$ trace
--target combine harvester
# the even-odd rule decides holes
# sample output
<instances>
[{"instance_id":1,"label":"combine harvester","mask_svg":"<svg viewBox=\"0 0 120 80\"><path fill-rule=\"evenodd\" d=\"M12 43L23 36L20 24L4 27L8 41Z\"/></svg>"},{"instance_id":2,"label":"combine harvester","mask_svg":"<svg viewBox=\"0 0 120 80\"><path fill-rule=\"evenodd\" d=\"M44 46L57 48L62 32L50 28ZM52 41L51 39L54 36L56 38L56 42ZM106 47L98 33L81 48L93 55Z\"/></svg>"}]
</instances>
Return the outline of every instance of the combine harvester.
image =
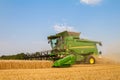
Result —
<instances>
[{"instance_id":1,"label":"combine harvester","mask_svg":"<svg viewBox=\"0 0 120 80\"><path fill-rule=\"evenodd\" d=\"M101 52L98 52L97 45L98 43L101 46L102 45L101 42L88 40L79 38L80 34L81 33L75 32L71 32L66 31L59 33L55 35L48 36L48 43L51 44L52 50L50 54L48 54L49 56L48 55L49 59L55 60L54 61L54 62L53 66L56 67L60 67L71 66L73 64L78 63L82 63L95 64L96 61L101 54Z\"/></svg>"},{"instance_id":2,"label":"combine harvester","mask_svg":"<svg viewBox=\"0 0 120 80\"><path fill-rule=\"evenodd\" d=\"M101 52L98 52L97 46L99 46L96 44L102 45L101 42L93 41L79 38L80 34L81 33L75 32L71 32L66 31L59 33L55 35L48 36L48 43L51 45L52 49L53 50L38 52L31 54L25 54L25 58L23 59L30 60L52 60L53 62L53 66L56 67L60 67L71 66L73 64L78 63L82 63L95 64L95 63L98 59L99 55L100 57Z\"/></svg>"}]
</instances>

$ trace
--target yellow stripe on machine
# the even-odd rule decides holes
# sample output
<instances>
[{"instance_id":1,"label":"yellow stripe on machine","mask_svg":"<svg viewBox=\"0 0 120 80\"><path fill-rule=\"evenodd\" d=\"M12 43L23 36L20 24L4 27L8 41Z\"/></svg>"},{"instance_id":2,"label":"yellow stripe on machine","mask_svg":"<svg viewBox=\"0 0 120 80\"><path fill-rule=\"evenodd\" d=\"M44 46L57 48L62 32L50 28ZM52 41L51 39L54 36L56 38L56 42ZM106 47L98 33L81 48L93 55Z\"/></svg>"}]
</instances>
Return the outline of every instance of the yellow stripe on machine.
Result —
<instances>
[{"instance_id":1,"label":"yellow stripe on machine","mask_svg":"<svg viewBox=\"0 0 120 80\"><path fill-rule=\"evenodd\" d=\"M95 46L79 46L75 47L70 47L70 49L81 48L95 48Z\"/></svg>"}]
</instances>

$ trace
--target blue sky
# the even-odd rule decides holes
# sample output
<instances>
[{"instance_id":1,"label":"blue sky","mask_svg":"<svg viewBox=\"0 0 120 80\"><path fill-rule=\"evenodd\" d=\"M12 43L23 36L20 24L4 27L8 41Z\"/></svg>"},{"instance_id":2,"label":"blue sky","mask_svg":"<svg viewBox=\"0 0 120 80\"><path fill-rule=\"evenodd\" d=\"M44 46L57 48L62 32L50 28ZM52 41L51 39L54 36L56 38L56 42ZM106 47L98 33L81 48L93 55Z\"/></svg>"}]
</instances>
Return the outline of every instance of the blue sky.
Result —
<instances>
[{"instance_id":1,"label":"blue sky","mask_svg":"<svg viewBox=\"0 0 120 80\"><path fill-rule=\"evenodd\" d=\"M47 36L53 34L57 33L55 26L62 27L72 28L74 31L81 32L81 36L89 39L94 40L102 41L104 50L105 51L112 49L116 49L117 47L117 52L120 52L118 48L120 44L120 0L0 0L0 55L7 54L14 54L22 52L33 52L45 50L49 50L51 48L50 47L47 43Z\"/></svg>"}]
</instances>

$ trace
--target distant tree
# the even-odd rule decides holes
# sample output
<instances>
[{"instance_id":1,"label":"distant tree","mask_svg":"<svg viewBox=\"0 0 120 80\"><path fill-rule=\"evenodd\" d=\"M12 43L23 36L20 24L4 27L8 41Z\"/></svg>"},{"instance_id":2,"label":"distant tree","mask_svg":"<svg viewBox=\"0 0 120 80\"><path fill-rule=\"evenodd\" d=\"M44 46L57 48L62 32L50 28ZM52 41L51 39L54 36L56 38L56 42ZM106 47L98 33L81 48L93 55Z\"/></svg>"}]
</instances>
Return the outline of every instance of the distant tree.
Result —
<instances>
[{"instance_id":1,"label":"distant tree","mask_svg":"<svg viewBox=\"0 0 120 80\"><path fill-rule=\"evenodd\" d=\"M12 55L5 55L7 56L3 55L1 56L0 59L7 59L5 60L12 59L23 60L27 58L27 55L23 53L18 53L20 54Z\"/></svg>"},{"instance_id":2,"label":"distant tree","mask_svg":"<svg viewBox=\"0 0 120 80\"><path fill-rule=\"evenodd\" d=\"M21 54L17 54L15 57L15 59L20 59L21 60L25 59L25 56L27 56L23 53L19 53Z\"/></svg>"}]
</instances>

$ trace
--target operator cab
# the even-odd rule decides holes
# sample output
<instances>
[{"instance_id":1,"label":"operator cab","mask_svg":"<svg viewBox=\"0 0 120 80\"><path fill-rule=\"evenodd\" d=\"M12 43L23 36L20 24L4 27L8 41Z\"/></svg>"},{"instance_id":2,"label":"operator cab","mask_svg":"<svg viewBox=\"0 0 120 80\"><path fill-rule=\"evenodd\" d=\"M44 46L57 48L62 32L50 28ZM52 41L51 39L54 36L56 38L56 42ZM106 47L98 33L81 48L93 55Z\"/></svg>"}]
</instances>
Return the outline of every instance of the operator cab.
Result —
<instances>
[{"instance_id":1,"label":"operator cab","mask_svg":"<svg viewBox=\"0 0 120 80\"><path fill-rule=\"evenodd\" d=\"M72 37L80 39L79 38L80 33L78 32L72 32L64 31L62 32L61 32L55 35L48 36L48 43L50 43L53 50L54 49L61 49L59 48L63 49L63 46L65 42L64 42L66 37L72 36Z\"/></svg>"},{"instance_id":2,"label":"operator cab","mask_svg":"<svg viewBox=\"0 0 120 80\"><path fill-rule=\"evenodd\" d=\"M48 37L48 43L50 43L53 50L54 49L55 49L61 45L62 37L63 36L52 36Z\"/></svg>"}]
</instances>

